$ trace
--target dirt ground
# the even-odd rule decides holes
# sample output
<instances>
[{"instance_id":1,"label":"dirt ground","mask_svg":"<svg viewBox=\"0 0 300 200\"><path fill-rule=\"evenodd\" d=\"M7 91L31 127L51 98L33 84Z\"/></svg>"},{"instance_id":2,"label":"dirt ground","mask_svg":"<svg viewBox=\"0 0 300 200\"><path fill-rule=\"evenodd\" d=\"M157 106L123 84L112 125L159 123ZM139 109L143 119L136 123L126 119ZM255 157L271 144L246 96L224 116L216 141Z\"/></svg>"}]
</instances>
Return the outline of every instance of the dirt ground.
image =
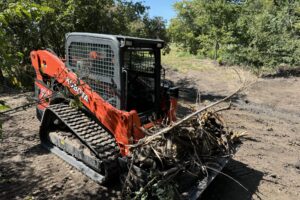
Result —
<instances>
[{"instance_id":1,"label":"dirt ground","mask_svg":"<svg viewBox=\"0 0 300 200\"><path fill-rule=\"evenodd\" d=\"M248 191L245 190L230 178L220 174L205 191L201 199L237 199L300 199L300 82L300 77L282 78L271 78L257 79L256 83L233 99L231 109L222 112L229 128L238 131L246 131L247 134L240 149L224 170L223 172L235 179L245 186ZM0 144L0 199L110 199L119 197L120 191L118 184L107 187L102 186L92 181L54 155L49 153L40 146L38 135L39 123L35 116L35 107L30 107L28 109L0 117L3 122L3 138ZM172 80L178 84L180 88L181 106L179 110L181 114L185 112L187 107L203 106L220 99L231 93L241 84L238 75L230 68L219 67L205 71L191 71L183 73L167 69L167 78ZM12 108L25 104L33 94L29 92L20 94L0 94L0 100L4 100ZM240 79L255 80L254 76L245 71L240 71ZM196 94L200 94L201 105L195 105Z\"/></svg>"}]
</instances>

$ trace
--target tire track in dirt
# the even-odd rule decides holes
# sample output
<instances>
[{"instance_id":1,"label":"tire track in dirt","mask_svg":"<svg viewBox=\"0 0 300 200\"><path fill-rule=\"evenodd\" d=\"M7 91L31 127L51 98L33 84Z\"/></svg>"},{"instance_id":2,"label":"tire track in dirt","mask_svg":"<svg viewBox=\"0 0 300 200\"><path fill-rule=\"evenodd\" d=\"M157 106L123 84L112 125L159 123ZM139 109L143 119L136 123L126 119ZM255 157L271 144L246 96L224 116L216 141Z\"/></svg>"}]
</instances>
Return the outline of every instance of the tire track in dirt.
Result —
<instances>
[{"instance_id":1,"label":"tire track in dirt","mask_svg":"<svg viewBox=\"0 0 300 200\"><path fill-rule=\"evenodd\" d=\"M4 120L4 137L0 144L0 199L22 199L26 198L43 199L96 199L119 198L120 194L120 187L118 183L108 189L94 182L77 170L46 150L41 147L38 135L39 123L35 117L35 108L29 108L28 110L19 112L6 117L1 116L0 120Z\"/></svg>"},{"instance_id":2,"label":"tire track in dirt","mask_svg":"<svg viewBox=\"0 0 300 200\"><path fill-rule=\"evenodd\" d=\"M0 165L0 170L3 174L2 179L4 183L0 186L0 199L16 199L29 197L33 197L39 199L61 199L66 197L73 198L85 199L89 197L87 194L92 195L92 194L96 195L100 192L104 195L113 196L112 192L109 194L107 189L90 180L71 166L53 155L49 154L45 150L41 149L40 150L46 153L38 156L27 157L26 155L22 155L21 161L13 161L2 163ZM82 196L84 192L86 194L83 196Z\"/></svg>"},{"instance_id":3,"label":"tire track in dirt","mask_svg":"<svg viewBox=\"0 0 300 200\"><path fill-rule=\"evenodd\" d=\"M272 118L276 118L276 120L284 120L290 123L294 123L298 124L300 121L300 113L286 110L281 109L274 107L269 106L252 102L251 103L247 102L247 103L243 100L239 100L233 104L241 110L246 110L253 113L258 114L262 114L267 115Z\"/></svg>"}]
</instances>

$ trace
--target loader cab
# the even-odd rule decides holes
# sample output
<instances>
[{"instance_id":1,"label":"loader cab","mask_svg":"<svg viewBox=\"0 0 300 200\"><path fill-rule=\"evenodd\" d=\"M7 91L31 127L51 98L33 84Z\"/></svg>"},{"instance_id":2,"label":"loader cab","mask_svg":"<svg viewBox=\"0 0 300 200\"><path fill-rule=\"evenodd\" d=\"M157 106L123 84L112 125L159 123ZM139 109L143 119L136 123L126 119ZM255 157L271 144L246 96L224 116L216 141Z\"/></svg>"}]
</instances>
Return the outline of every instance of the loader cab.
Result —
<instances>
[{"instance_id":1,"label":"loader cab","mask_svg":"<svg viewBox=\"0 0 300 200\"><path fill-rule=\"evenodd\" d=\"M124 101L122 101L123 105L122 106L126 111L132 110L136 110L140 113L151 112L156 111L157 113L160 109L160 94L161 70L162 68L160 62L160 50L163 46L163 41L159 40L150 40L137 38L125 37L120 39L122 46L120 50L121 57L122 75L122 85L124 89L123 96Z\"/></svg>"},{"instance_id":2,"label":"loader cab","mask_svg":"<svg viewBox=\"0 0 300 200\"><path fill-rule=\"evenodd\" d=\"M118 109L127 111L136 110L140 117L155 113L158 114L161 112L161 63L160 52L164 45L163 40L153 39L145 39L132 37L87 33L70 33L66 35L66 64L68 68L73 70L76 74L88 83L90 87L100 95L106 101Z\"/></svg>"}]
</instances>

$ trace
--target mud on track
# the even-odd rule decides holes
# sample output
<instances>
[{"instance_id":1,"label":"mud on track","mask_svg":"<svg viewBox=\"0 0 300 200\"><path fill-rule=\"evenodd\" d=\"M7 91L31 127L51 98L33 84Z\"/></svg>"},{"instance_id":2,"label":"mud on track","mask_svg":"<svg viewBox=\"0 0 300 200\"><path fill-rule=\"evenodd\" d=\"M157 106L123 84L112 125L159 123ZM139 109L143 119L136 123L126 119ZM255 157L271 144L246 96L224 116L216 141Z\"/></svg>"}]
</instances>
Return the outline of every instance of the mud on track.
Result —
<instances>
[{"instance_id":1,"label":"mud on track","mask_svg":"<svg viewBox=\"0 0 300 200\"><path fill-rule=\"evenodd\" d=\"M222 112L230 128L248 132L244 143L226 168L224 172L237 180L248 188L247 192L233 181L220 174L203 194L202 199L300 199L300 159L300 78L269 78L259 80L253 87L243 93L233 100L233 106L231 110ZM0 199L103 199L120 198L120 185L116 183L108 187L101 186L90 180L54 155L49 153L40 146L38 135L39 123L35 116L35 107L26 110L0 117L3 122L3 139L0 143ZM205 72L193 71L183 74L173 71L167 72L169 78L177 82L180 87L180 94L182 98L180 110L181 114L187 112L189 107L194 105L197 94L196 88L200 89L201 99L201 106L206 105L225 96L236 88L240 83L235 75L225 76L232 73L223 68L215 71ZM22 94L1 94L0 98L13 108L25 104L33 93L24 93Z\"/></svg>"}]
</instances>

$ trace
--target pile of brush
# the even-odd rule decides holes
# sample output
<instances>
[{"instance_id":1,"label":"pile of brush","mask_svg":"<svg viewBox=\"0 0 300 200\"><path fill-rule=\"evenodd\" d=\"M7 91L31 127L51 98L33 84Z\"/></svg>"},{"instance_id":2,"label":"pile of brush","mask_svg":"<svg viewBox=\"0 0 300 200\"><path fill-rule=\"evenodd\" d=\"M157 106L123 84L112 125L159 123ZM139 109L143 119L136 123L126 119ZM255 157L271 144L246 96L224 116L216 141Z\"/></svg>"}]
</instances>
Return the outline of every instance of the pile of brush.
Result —
<instances>
[{"instance_id":1,"label":"pile of brush","mask_svg":"<svg viewBox=\"0 0 300 200\"><path fill-rule=\"evenodd\" d=\"M215 112L205 112L205 113L193 116L188 120L174 127L168 131L162 134L155 134L155 130L153 130L154 134L145 138L142 142L130 149L132 153L128 168L128 174L124 183L124 190L127 197L139 199L141 198L158 199L176 199L183 196L189 187L196 181L209 175L207 166L212 166L211 164L219 157L229 157L235 152L236 142L239 142L239 134L235 134L227 129L221 116ZM156 125L153 129L159 130L162 125Z\"/></svg>"}]
</instances>

